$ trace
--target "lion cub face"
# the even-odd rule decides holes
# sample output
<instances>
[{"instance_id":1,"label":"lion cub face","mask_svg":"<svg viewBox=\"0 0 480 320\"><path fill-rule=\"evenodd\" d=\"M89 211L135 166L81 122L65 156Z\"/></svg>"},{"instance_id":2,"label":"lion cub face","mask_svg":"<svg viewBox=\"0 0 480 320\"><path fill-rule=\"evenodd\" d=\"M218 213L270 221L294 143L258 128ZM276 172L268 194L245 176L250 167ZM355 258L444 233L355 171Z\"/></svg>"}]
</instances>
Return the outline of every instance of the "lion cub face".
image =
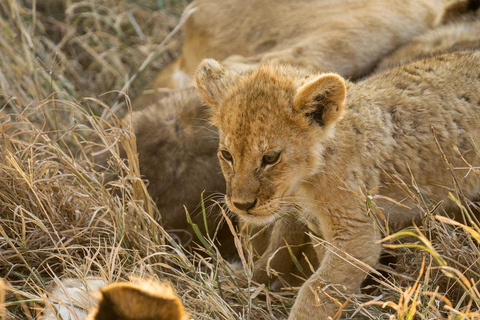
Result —
<instances>
[{"instance_id":1,"label":"lion cub face","mask_svg":"<svg viewBox=\"0 0 480 320\"><path fill-rule=\"evenodd\" d=\"M197 87L203 99L211 108L211 120L219 129L220 140L218 155L227 183L226 203L229 209L239 215L248 222L259 224L265 224L273 221L277 216L290 212L295 199L291 196L299 182L304 182L321 170L323 157L322 140L334 130L334 124L341 116L345 104L346 89L344 80L336 74L324 74L306 77L303 71L287 67L263 66L256 70L240 75L226 69L214 60L208 59L200 65L196 78Z\"/></svg>"}]
</instances>

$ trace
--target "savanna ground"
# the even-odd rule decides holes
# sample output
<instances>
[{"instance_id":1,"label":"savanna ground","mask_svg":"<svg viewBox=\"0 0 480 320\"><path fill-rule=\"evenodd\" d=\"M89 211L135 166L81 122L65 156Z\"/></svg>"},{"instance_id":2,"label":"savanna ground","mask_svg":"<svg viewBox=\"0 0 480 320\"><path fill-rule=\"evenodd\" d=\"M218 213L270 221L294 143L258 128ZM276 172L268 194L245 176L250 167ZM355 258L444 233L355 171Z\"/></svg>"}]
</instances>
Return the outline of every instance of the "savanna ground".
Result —
<instances>
[{"instance_id":1,"label":"savanna ground","mask_svg":"<svg viewBox=\"0 0 480 320\"><path fill-rule=\"evenodd\" d=\"M95 276L110 282L135 278L164 279L171 282L194 319L277 319L286 316L294 300L295 288L272 293L267 287L250 282L240 286L229 263L222 259L211 239L199 237L197 242L206 244L202 254L187 252L168 236L156 218L160 214L148 194L139 170L135 149L135 138L131 131L118 129L119 120L129 109L130 103L157 71L178 55L181 41L179 26L181 13L188 1L176 0L2 0L0 6L0 278L0 317L8 319L36 319L45 305L55 308L47 299L55 282L66 277L81 278ZM385 240L385 249L397 258L396 266L383 266L383 273L373 273L380 283L352 298L345 308L352 318L379 319L447 319L480 318L480 294L477 288L480 274L480 229L474 217L475 205L462 196L461 185L451 193L468 225L437 217L436 205L414 190L405 190L405 195L414 199L427 215L423 225L402 232ZM118 179L107 184L102 183L105 172L100 172L92 163L92 152L111 152L110 170L119 175ZM247 249L241 260L248 276L253 264ZM128 162L120 159L114 142L118 142L127 150ZM372 197L365 190L365 210L376 210ZM480 175L477 167L469 173Z\"/></svg>"}]
</instances>

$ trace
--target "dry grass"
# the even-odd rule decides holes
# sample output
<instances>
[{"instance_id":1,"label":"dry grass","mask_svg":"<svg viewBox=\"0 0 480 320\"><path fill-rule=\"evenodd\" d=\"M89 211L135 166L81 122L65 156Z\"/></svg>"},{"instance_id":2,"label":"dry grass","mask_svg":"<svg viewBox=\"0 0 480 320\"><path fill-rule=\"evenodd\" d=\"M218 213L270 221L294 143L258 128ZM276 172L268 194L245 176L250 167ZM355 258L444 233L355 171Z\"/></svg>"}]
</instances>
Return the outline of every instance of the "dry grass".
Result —
<instances>
[{"instance_id":1,"label":"dry grass","mask_svg":"<svg viewBox=\"0 0 480 320\"><path fill-rule=\"evenodd\" d=\"M271 292L265 287L251 282L245 287L238 284L230 265L222 259L211 239L202 239L209 244L202 255L189 253L175 243L156 221L158 213L140 176L133 132L108 126L106 119L115 124L128 107L129 97L134 97L155 72L175 57L179 49L178 34L158 48L177 24L185 1L46 0L0 1L0 138L0 278L0 319L34 319L44 306L54 279L67 277L84 278L92 274L110 282L136 277L168 279L174 286L194 319L276 319L285 317L293 302L295 291ZM371 293L354 297L346 308L352 316L373 319L449 319L478 318L480 295L476 288L480 273L479 253L480 229L473 218L473 205L463 198L459 185L455 196L470 227L436 216L435 206L412 192L427 217L423 226L393 236L385 241L398 259L398 268L386 277L376 274L382 284ZM111 168L120 176L105 186L102 182L104 173L96 171L92 162L91 147L112 153ZM112 141L119 141L127 152L129 161L120 160L117 148L111 148ZM252 267L250 255L246 254L243 262L247 269ZM368 207L375 206L366 196ZM400 245L397 239L407 236Z\"/></svg>"}]
</instances>

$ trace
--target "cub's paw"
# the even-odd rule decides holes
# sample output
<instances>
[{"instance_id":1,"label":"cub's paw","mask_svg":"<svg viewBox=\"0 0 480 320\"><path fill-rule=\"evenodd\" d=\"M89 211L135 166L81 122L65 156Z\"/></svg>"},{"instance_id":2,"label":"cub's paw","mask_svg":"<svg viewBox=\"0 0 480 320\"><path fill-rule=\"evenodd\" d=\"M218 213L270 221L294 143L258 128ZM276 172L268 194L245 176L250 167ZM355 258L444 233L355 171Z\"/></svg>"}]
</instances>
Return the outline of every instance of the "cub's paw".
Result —
<instances>
[{"instance_id":1,"label":"cub's paw","mask_svg":"<svg viewBox=\"0 0 480 320\"><path fill-rule=\"evenodd\" d=\"M233 268L235 278L240 286L245 287L248 285L249 279L254 282L258 284L263 284L269 286L275 282L273 277L267 273L266 269L266 265L257 261L255 264L252 274L250 276L244 269L240 262L232 263L232 270ZM282 287L280 282L280 284L276 286L278 291Z\"/></svg>"}]
</instances>

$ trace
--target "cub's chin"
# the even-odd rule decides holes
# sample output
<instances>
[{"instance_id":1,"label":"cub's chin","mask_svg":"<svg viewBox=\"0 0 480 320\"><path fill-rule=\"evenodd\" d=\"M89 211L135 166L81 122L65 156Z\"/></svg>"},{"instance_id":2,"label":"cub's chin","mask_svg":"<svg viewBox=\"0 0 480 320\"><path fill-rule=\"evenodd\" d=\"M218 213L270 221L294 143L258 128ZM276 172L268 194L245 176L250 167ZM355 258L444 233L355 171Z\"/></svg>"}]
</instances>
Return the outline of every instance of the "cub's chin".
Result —
<instances>
[{"instance_id":1,"label":"cub's chin","mask_svg":"<svg viewBox=\"0 0 480 320\"><path fill-rule=\"evenodd\" d=\"M273 223L277 218L277 216L273 214L267 215L259 215L249 214L241 213L243 214L236 213L243 221L249 224L257 226L264 226Z\"/></svg>"}]
</instances>

